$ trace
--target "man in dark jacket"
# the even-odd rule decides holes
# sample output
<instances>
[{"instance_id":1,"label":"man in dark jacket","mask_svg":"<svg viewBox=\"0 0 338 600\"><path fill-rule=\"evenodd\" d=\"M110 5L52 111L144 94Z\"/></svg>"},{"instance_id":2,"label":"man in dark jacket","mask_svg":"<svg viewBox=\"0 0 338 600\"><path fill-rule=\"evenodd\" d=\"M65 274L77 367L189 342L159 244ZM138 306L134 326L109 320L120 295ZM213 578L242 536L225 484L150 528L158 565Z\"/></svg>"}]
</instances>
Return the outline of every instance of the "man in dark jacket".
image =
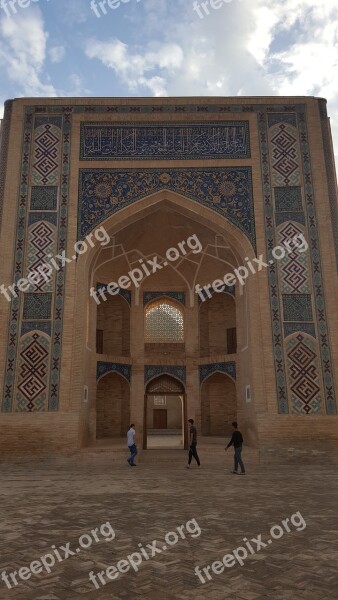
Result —
<instances>
[{"instance_id":1,"label":"man in dark jacket","mask_svg":"<svg viewBox=\"0 0 338 600\"><path fill-rule=\"evenodd\" d=\"M190 426L189 437L190 446L188 459L188 463L187 468L191 468L190 467L193 456L196 461L198 466L200 467L200 461L199 456L198 456L196 447L197 445L197 430L194 424L194 420L189 418L188 422Z\"/></svg>"},{"instance_id":2,"label":"man in dark jacket","mask_svg":"<svg viewBox=\"0 0 338 600\"><path fill-rule=\"evenodd\" d=\"M234 474L238 474L245 475L245 468L241 456L243 441L243 437L241 433L238 429L238 425L237 422L232 422L233 432L231 439L228 445L226 446L225 451L227 451L230 446L234 445L234 470L231 472ZM238 464L241 468L241 473L238 472Z\"/></svg>"}]
</instances>

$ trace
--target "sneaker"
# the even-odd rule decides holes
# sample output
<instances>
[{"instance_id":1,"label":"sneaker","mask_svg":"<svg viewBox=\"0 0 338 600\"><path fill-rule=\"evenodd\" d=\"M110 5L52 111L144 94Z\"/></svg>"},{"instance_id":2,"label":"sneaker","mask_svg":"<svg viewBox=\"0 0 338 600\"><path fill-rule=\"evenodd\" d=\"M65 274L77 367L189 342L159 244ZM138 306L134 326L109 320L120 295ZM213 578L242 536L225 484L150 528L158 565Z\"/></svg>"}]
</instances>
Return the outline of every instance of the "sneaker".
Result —
<instances>
[{"instance_id":1,"label":"sneaker","mask_svg":"<svg viewBox=\"0 0 338 600\"><path fill-rule=\"evenodd\" d=\"M239 474L238 471L233 470L232 472L231 470L231 474Z\"/></svg>"},{"instance_id":2,"label":"sneaker","mask_svg":"<svg viewBox=\"0 0 338 600\"><path fill-rule=\"evenodd\" d=\"M131 466L132 466L132 462L131 464L130 459L127 459L128 464Z\"/></svg>"},{"instance_id":3,"label":"sneaker","mask_svg":"<svg viewBox=\"0 0 338 600\"><path fill-rule=\"evenodd\" d=\"M190 465L186 465L186 468L189 469L191 468Z\"/></svg>"},{"instance_id":4,"label":"sneaker","mask_svg":"<svg viewBox=\"0 0 338 600\"><path fill-rule=\"evenodd\" d=\"M242 475L246 475L246 473L244 472L242 472L238 474Z\"/></svg>"}]
</instances>

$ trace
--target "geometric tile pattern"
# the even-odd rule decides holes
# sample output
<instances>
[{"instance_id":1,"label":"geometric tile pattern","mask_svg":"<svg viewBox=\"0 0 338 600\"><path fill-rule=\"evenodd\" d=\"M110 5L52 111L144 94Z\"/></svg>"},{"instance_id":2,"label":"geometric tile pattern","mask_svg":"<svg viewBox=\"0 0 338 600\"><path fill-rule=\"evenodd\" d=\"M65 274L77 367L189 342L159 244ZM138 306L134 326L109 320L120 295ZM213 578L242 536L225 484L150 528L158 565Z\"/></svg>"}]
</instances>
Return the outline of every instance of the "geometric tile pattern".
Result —
<instances>
[{"instance_id":1,"label":"geometric tile pattern","mask_svg":"<svg viewBox=\"0 0 338 600\"><path fill-rule=\"evenodd\" d=\"M54 227L45 221L40 222L33 224L29 229L28 239L27 260L26 270L27 274L37 271L39 267L41 267L50 261L49 260L48 256L55 256L56 232ZM44 277L36 278L37 283L31 284L30 289L34 291L42 291L49 292L53 290L53 271L48 281L46 281L47 275Z\"/></svg>"},{"instance_id":2,"label":"geometric tile pattern","mask_svg":"<svg viewBox=\"0 0 338 600\"><path fill-rule=\"evenodd\" d=\"M58 216L57 212L45 211L31 211L33 212L29 212L28 219L28 226L30 226L40 221L44 221L50 223L56 227L57 227L58 221Z\"/></svg>"},{"instance_id":3,"label":"geometric tile pattern","mask_svg":"<svg viewBox=\"0 0 338 600\"><path fill-rule=\"evenodd\" d=\"M309 322L313 321L312 304L311 299L311 295L306 295L296 294L292 295L288 294L283 294L282 298L283 302L284 321L299 322Z\"/></svg>"},{"instance_id":4,"label":"geometric tile pattern","mask_svg":"<svg viewBox=\"0 0 338 600\"><path fill-rule=\"evenodd\" d=\"M69 116L66 111L58 110L52 115L35 115L42 111L33 106L25 108L24 125L24 140L22 148L22 157L16 238L16 257L13 278L15 282L27 275L45 262L47 253L55 254L56 248L61 251L65 248L67 221L69 149ZM20 379L21 391L16 388L19 366L22 362L20 336L36 333L40 338L44 333L50 336L50 356L48 363L51 372L46 375L46 384L50 387L35 399L35 410L42 410L42 403L46 402L44 410L58 410L58 382L60 375L60 351L62 336L62 326L64 290L63 284L64 268L61 267L50 283L39 282L37 286L33 285L29 289L49 290L48 293L20 293L11 304L11 310L4 390L2 398L2 411L29 410L25 393L26 385ZM63 172L59 214L53 210L58 208L56 202L60 172L61 155L63 158ZM29 206L35 211L29 213ZM22 322L17 316L22 315ZM61 132L63 143L61 147Z\"/></svg>"},{"instance_id":5,"label":"geometric tile pattern","mask_svg":"<svg viewBox=\"0 0 338 600\"><path fill-rule=\"evenodd\" d=\"M272 167L273 185L276 186L300 185L300 176L297 137L297 133L294 127L285 123L280 123L270 127L270 138L272 161Z\"/></svg>"},{"instance_id":6,"label":"geometric tile pattern","mask_svg":"<svg viewBox=\"0 0 338 600\"><path fill-rule=\"evenodd\" d=\"M212 374L216 372L224 373L230 376L234 380L236 380L236 363L233 361L229 361L227 362L220 363L204 364L199 366L199 370L200 384L201 384Z\"/></svg>"},{"instance_id":7,"label":"geometric tile pattern","mask_svg":"<svg viewBox=\"0 0 338 600\"><path fill-rule=\"evenodd\" d=\"M94 160L100 159L105 160L109 159L120 160L127 158L143 160L149 158L153 160L170 159L237 158L250 158L249 127L248 121L237 122L197 124L148 124L143 123L133 124L122 123L117 125L93 123L81 123L81 159Z\"/></svg>"},{"instance_id":8,"label":"geometric tile pattern","mask_svg":"<svg viewBox=\"0 0 338 600\"><path fill-rule=\"evenodd\" d=\"M19 360L16 403L15 412L39 412L48 410L48 404L46 403L48 386L50 353L50 338L35 331L33 334L27 334L21 338L20 356Z\"/></svg>"},{"instance_id":9,"label":"geometric tile pattern","mask_svg":"<svg viewBox=\"0 0 338 600\"><path fill-rule=\"evenodd\" d=\"M24 300L23 319L31 320L32 319L51 319L52 297L52 293L43 293L45 294L37 293L35 294L31 293L25 293Z\"/></svg>"},{"instance_id":10,"label":"geometric tile pattern","mask_svg":"<svg viewBox=\"0 0 338 600\"><path fill-rule=\"evenodd\" d=\"M101 361L97 361L97 380L108 373L115 372L121 374L130 384L131 378L131 369L132 369L131 365L125 364L107 362Z\"/></svg>"},{"instance_id":11,"label":"geometric tile pattern","mask_svg":"<svg viewBox=\"0 0 338 600\"><path fill-rule=\"evenodd\" d=\"M292 212L288 211L288 212L284 211L286 212L276 212L275 215L275 222L277 227L282 224L286 222L291 221L297 222L305 226L305 213L303 212Z\"/></svg>"},{"instance_id":12,"label":"geometric tile pattern","mask_svg":"<svg viewBox=\"0 0 338 600\"><path fill-rule=\"evenodd\" d=\"M316 328L314 323L298 322L297 323L287 322L288 323L284 323L284 337L287 337L297 332L303 332L315 338L317 337L316 332Z\"/></svg>"},{"instance_id":13,"label":"geometric tile pattern","mask_svg":"<svg viewBox=\"0 0 338 600\"><path fill-rule=\"evenodd\" d=\"M312 279L313 299L315 310L315 318L317 325L318 337L320 344L320 353L322 377L324 384L324 390L326 409L327 414L333 415L337 414L337 406L335 394L335 386L330 345L330 333L328 329L326 314L325 299L318 234L319 230L315 204L315 195L312 177L311 161L309 160L310 150L308 141L309 137L307 127L307 118L304 109L301 109L299 115L299 135L301 140L302 162L304 177L304 186L306 190L306 210L309 247L309 257L312 273ZM321 197L317 197L317 202L321 201Z\"/></svg>"},{"instance_id":14,"label":"geometric tile pattern","mask_svg":"<svg viewBox=\"0 0 338 600\"><path fill-rule=\"evenodd\" d=\"M276 172L271 173L268 156L271 151L269 145L269 131L267 126L273 126L285 123L291 124L295 132L297 127L299 140L301 140L300 153L303 177L300 182L291 182L292 185L303 185L306 190L305 198L305 212L307 228L307 237L309 244L309 263L312 273L311 279L313 294L313 300L316 312L315 320L318 334L322 375L324 383L324 395L327 414L333 415L337 414L337 406L336 402L329 334L327 324L318 237L318 230L313 188L307 125L307 116L303 105L295 105L294 110L294 124L289 119L291 114L285 114L285 108L281 106L278 113L273 115L266 115L266 108L258 110L258 122L263 179L263 192L265 212L266 247L268 256L277 242L274 224L274 215L272 199L273 185L285 185L285 180L278 184L276 180ZM273 335L275 372L277 387L278 412L283 415L289 412L287 388L287 379L283 341L282 317L279 299L279 283L276 269L268 269ZM288 213L284 213L289 215L288 220L303 222L298 218ZM276 223L282 223L277 218L281 213L276 214Z\"/></svg>"},{"instance_id":15,"label":"geometric tile pattern","mask_svg":"<svg viewBox=\"0 0 338 600\"><path fill-rule=\"evenodd\" d=\"M144 292L143 295L143 304L144 306L149 303L149 302L158 298L168 297L169 298L173 299L182 304L185 305L185 293L183 292L176 292L171 291L167 292Z\"/></svg>"},{"instance_id":16,"label":"geometric tile pattern","mask_svg":"<svg viewBox=\"0 0 338 600\"><path fill-rule=\"evenodd\" d=\"M57 194L58 190L57 186L32 186L30 210L47 210L55 211L57 207Z\"/></svg>"},{"instance_id":17,"label":"geometric tile pattern","mask_svg":"<svg viewBox=\"0 0 338 600\"><path fill-rule=\"evenodd\" d=\"M158 191L167 190L173 191L189 198L224 216L246 235L255 249L256 244L252 180L251 167L196 168L142 169L80 169L78 240L83 239L96 227L110 216L129 205Z\"/></svg>"},{"instance_id":18,"label":"geometric tile pattern","mask_svg":"<svg viewBox=\"0 0 338 600\"><path fill-rule=\"evenodd\" d=\"M59 175L58 171L59 159L59 153L60 131L58 127L50 123L45 123L36 128L35 135L33 153L33 168L32 177L34 185L46 185L53 186L57 183Z\"/></svg>"},{"instance_id":19,"label":"geometric tile pattern","mask_svg":"<svg viewBox=\"0 0 338 600\"><path fill-rule=\"evenodd\" d=\"M286 341L286 348L288 379L288 384L291 394L292 412L299 414L318 414L321 410L322 403L320 382L318 366L317 344L314 339L299 332L296 336Z\"/></svg>"},{"instance_id":20,"label":"geometric tile pattern","mask_svg":"<svg viewBox=\"0 0 338 600\"><path fill-rule=\"evenodd\" d=\"M276 212L293 211L303 211L302 203L301 186L289 186L287 187L277 187L274 189L275 201L275 208Z\"/></svg>"},{"instance_id":21,"label":"geometric tile pattern","mask_svg":"<svg viewBox=\"0 0 338 600\"><path fill-rule=\"evenodd\" d=\"M144 365L144 382L147 383L151 379L162 374L172 375L178 379L185 384L186 380L186 370L185 366L161 365Z\"/></svg>"},{"instance_id":22,"label":"geometric tile pattern","mask_svg":"<svg viewBox=\"0 0 338 600\"><path fill-rule=\"evenodd\" d=\"M21 336L22 336L27 333L29 333L33 331L38 331L46 334L50 337L51 336L51 332L52 324L50 320L48 321L23 321L21 327Z\"/></svg>"},{"instance_id":23,"label":"geometric tile pattern","mask_svg":"<svg viewBox=\"0 0 338 600\"><path fill-rule=\"evenodd\" d=\"M288 223L280 227L278 232L279 240L279 244L285 247L285 241L289 243L290 252L288 248L284 257L278 263L281 276L281 283L282 293L286 294L295 293L310 293L309 273L308 264L308 255L307 251L299 252L297 244L301 245L302 236L305 238L304 229L292 222Z\"/></svg>"}]
</instances>

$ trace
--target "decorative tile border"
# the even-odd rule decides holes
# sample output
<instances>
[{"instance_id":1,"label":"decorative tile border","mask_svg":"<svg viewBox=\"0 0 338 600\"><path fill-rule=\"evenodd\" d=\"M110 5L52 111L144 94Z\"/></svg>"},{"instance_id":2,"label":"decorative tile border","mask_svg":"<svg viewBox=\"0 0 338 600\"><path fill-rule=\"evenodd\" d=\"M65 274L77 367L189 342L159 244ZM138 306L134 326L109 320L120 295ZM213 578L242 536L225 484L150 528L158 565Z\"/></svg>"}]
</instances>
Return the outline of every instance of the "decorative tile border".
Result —
<instances>
[{"instance_id":1,"label":"decorative tile border","mask_svg":"<svg viewBox=\"0 0 338 600\"><path fill-rule=\"evenodd\" d=\"M145 365L144 370L144 381L146 385L151 379L160 375L165 374L171 375L179 379L185 386L186 380L186 366L161 365Z\"/></svg>"},{"instance_id":2,"label":"decorative tile border","mask_svg":"<svg viewBox=\"0 0 338 600\"><path fill-rule=\"evenodd\" d=\"M227 362L217 363L203 364L199 366L199 370L200 384L201 384L211 375L216 372L223 373L231 377L235 382L236 378L236 365L235 361L229 361Z\"/></svg>"},{"instance_id":3,"label":"decorative tile border","mask_svg":"<svg viewBox=\"0 0 338 600\"><path fill-rule=\"evenodd\" d=\"M57 411L59 406L59 392L61 368L61 350L63 326L65 267L60 266L55 278L54 288L50 294L20 294L12 300L2 411L24 410L24 393L28 394L27 399L26 410ZM52 116L41 115L36 107L26 107L24 114L24 122L18 217L16 232L16 258L13 278L16 282L25 275L28 234L28 226L41 221L49 222L57 227L56 249L58 254L66 249L69 170L70 166L70 151L71 115L60 109ZM40 348L39 341L47 331L51 338L48 347L48 367L45 359L41 365L40 392L39 397L32 399L36 390L20 383L20 374L26 368L24 364L29 358L24 349L28 333L33 338L35 334L31 328L36 319L41 319L41 325L36 327L35 353ZM37 210L29 213L30 185L33 181L40 186L53 187L60 183L60 204L57 212L44 212ZM42 372L47 367L49 377L42 377ZM20 384L21 388L20 395L15 387ZM40 303L48 297L48 305ZM30 407L33 401L34 408Z\"/></svg>"},{"instance_id":4,"label":"decorative tile border","mask_svg":"<svg viewBox=\"0 0 338 600\"><path fill-rule=\"evenodd\" d=\"M2 123L1 139L0 150L0 226L2 222L2 216L4 201L5 185L5 181L7 166L7 157L9 144L10 130L11 118L12 114L12 110L13 100L7 100L4 105L4 115Z\"/></svg>"},{"instance_id":5,"label":"decorative tile border","mask_svg":"<svg viewBox=\"0 0 338 600\"><path fill-rule=\"evenodd\" d=\"M116 363L106 362L102 361L97 361L97 381L102 377L108 373L112 373L114 372L119 374L125 378L130 384L131 380L132 366L128 364Z\"/></svg>"},{"instance_id":6,"label":"decorative tile border","mask_svg":"<svg viewBox=\"0 0 338 600\"><path fill-rule=\"evenodd\" d=\"M185 306L185 293L183 292L167 291L169 292L157 292L154 291L150 292L144 292L143 295L143 304L144 306L148 304L150 302L159 298L169 298L175 300Z\"/></svg>"}]
</instances>

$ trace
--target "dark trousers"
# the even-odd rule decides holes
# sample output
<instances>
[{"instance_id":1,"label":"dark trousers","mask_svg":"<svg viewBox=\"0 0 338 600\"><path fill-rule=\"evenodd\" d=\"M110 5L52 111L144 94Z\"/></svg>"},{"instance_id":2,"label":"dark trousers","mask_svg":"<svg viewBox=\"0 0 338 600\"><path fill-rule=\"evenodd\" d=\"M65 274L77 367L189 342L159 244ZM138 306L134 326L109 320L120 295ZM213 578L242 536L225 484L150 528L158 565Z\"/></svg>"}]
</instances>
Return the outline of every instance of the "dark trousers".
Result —
<instances>
[{"instance_id":1,"label":"dark trousers","mask_svg":"<svg viewBox=\"0 0 338 600\"><path fill-rule=\"evenodd\" d=\"M192 460L192 457L194 457L198 465L200 466L200 461L199 457L197 453L196 446L197 445L196 443L192 443L190 447L189 452L188 464L190 465Z\"/></svg>"},{"instance_id":2,"label":"dark trousers","mask_svg":"<svg viewBox=\"0 0 338 600\"><path fill-rule=\"evenodd\" d=\"M244 473L245 471L244 463L243 462L241 457L242 447L243 446L239 446L234 449L234 471L237 471L239 465L241 468L241 472Z\"/></svg>"},{"instance_id":3,"label":"dark trousers","mask_svg":"<svg viewBox=\"0 0 338 600\"><path fill-rule=\"evenodd\" d=\"M131 445L133 446L129 446L130 454L131 454L129 458L127 459L130 464L133 464L134 462L134 460L137 454L137 448L135 444Z\"/></svg>"}]
</instances>

